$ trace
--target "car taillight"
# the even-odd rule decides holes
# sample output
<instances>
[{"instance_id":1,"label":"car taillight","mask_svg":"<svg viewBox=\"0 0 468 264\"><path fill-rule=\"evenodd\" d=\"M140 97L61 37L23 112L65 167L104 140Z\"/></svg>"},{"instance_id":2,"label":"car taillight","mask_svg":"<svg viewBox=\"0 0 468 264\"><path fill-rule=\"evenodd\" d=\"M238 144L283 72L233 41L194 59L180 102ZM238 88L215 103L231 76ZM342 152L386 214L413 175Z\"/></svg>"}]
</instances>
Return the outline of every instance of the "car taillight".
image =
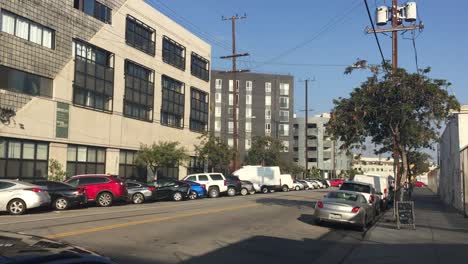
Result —
<instances>
[{"instance_id":1,"label":"car taillight","mask_svg":"<svg viewBox=\"0 0 468 264\"><path fill-rule=\"evenodd\" d=\"M388 191L385 187L384 192L384 194L387 194Z\"/></svg>"},{"instance_id":2,"label":"car taillight","mask_svg":"<svg viewBox=\"0 0 468 264\"><path fill-rule=\"evenodd\" d=\"M318 208L323 208L323 202L322 201L318 201L316 205Z\"/></svg>"},{"instance_id":3,"label":"car taillight","mask_svg":"<svg viewBox=\"0 0 468 264\"><path fill-rule=\"evenodd\" d=\"M29 188L31 189L25 189L28 190L38 193L41 192L43 192L43 190L39 188Z\"/></svg>"},{"instance_id":4,"label":"car taillight","mask_svg":"<svg viewBox=\"0 0 468 264\"><path fill-rule=\"evenodd\" d=\"M77 194L81 194L85 193L85 189L83 188L79 188L77 192L79 193Z\"/></svg>"},{"instance_id":5,"label":"car taillight","mask_svg":"<svg viewBox=\"0 0 468 264\"><path fill-rule=\"evenodd\" d=\"M359 207L355 207L353 208L352 208L351 212L354 213L358 213L360 209Z\"/></svg>"},{"instance_id":6,"label":"car taillight","mask_svg":"<svg viewBox=\"0 0 468 264\"><path fill-rule=\"evenodd\" d=\"M371 195L370 194L369 203L373 203L374 201L374 197L375 196Z\"/></svg>"},{"instance_id":7,"label":"car taillight","mask_svg":"<svg viewBox=\"0 0 468 264\"><path fill-rule=\"evenodd\" d=\"M156 188L151 186L147 188L149 189L148 190L152 192L156 190Z\"/></svg>"},{"instance_id":8,"label":"car taillight","mask_svg":"<svg viewBox=\"0 0 468 264\"><path fill-rule=\"evenodd\" d=\"M224 180L224 186L227 186L227 180Z\"/></svg>"},{"instance_id":9,"label":"car taillight","mask_svg":"<svg viewBox=\"0 0 468 264\"><path fill-rule=\"evenodd\" d=\"M206 190L206 185L205 184L201 184L201 187Z\"/></svg>"}]
</instances>

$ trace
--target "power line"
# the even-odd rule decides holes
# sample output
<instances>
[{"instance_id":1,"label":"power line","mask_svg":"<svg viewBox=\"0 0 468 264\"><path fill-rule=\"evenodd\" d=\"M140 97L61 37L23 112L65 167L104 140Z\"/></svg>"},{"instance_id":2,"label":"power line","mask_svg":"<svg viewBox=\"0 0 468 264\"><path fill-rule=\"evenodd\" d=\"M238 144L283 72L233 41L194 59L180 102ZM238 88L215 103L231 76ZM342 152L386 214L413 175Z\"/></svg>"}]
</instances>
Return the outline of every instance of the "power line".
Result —
<instances>
[{"instance_id":1,"label":"power line","mask_svg":"<svg viewBox=\"0 0 468 264\"><path fill-rule=\"evenodd\" d=\"M416 68L417 72L419 72L418 57L418 55L415 41L416 37L415 38L415 33L413 30L412 35L413 33L412 41L414 52L415 58Z\"/></svg>"},{"instance_id":2,"label":"power line","mask_svg":"<svg viewBox=\"0 0 468 264\"><path fill-rule=\"evenodd\" d=\"M369 19L370 22L373 30L375 39L378 46L379 51L382 59L382 65L385 65L386 62L383 53L378 37L376 32L374 24L369 8L367 1L368 0L364 0L364 1L366 8Z\"/></svg>"},{"instance_id":3,"label":"power line","mask_svg":"<svg viewBox=\"0 0 468 264\"><path fill-rule=\"evenodd\" d=\"M307 66L326 67L343 67L350 66L347 64L329 64L309 63L290 63L270 62L266 61L244 60L238 60L238 62L251 63L255 63L269 65L297 66ZM219 58L213 57L213 59L220 60Z\"/></svg>"}]
</instances>

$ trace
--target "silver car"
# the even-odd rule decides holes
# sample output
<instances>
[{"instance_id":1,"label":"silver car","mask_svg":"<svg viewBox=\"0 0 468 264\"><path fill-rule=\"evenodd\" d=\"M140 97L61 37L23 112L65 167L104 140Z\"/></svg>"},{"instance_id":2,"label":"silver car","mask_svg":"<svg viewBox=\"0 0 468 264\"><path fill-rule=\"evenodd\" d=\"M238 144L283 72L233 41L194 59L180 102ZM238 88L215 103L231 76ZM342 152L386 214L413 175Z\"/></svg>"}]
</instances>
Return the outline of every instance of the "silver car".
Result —
<instances>
[{"instance_id":1,"label":"silver car","mask_svg":"<svg viewBox=\"0 0 468 264\"><path fill-rule=\"evenodd\" d=\"M127 180L126 183L128 194L129 200L135 204L139 204L144 203L144 202L149 200L153 201L155 197L156 189L154 186L150 186L144 183L132 180Z\"/></svg>"},{"instance_id":2,"label":"silver car","mask_svg":"<svg viewBox=\"0 0 468 264\"><path fill-rule=\"evenodd\" d=\"M319 225L322 221L331 222L345 223L359 226L361 229L365 229L367 225L373 221L375 216L372 205L368 203L364 196L360 193L347 191L331 191L320 201L316 203L314 215L317 223Z\"/></svg>"},{"instance_id":3,"label":"silver car","mask_svg":"<svg viewBox=\"0 0 468 264\"><path fill-rule=\"evenodd\" d=\"M39 186L26 182L13 180L0 180L0 211L7 211L11 214L16 215L24 214L28 208L30 209L43 206L45 207L50 205L51 200L50 196L47 191L43 188Z\"/></svg>"}]
</instances>

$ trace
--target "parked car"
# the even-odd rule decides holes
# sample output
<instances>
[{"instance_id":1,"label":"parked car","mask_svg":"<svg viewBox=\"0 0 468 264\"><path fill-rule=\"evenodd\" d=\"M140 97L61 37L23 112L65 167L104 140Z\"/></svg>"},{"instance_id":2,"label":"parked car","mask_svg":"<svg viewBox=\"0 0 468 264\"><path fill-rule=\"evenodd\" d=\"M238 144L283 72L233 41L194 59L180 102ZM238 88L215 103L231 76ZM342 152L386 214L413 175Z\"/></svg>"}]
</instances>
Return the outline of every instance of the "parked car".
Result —
<instances>
[{"instance_id":1,"label":"parked car","mask_svg":"<svg viewBox=\"0 0 468 264\"><path fill-rule=\"evenodd\" d=\"M380 196L378 196L382 193L377 193L372 185L368 183L353 181L344 181L339 190L357 192L361 194L365 197L367 202L373 207L375 211L375 215L376 215L380 214L381 210L381 205Z\"/></svg>"},{"instance_id":2,"label":"parked car","mask_svg":"<svg viewBox=\"0 0 468 264\"><path fill-rule=\"evenodd\" d=\"M266 193L273 191L282 191L287 192L292 188L293 182L292 176L289 174L281 174L280 167L276 166L252 166L244 166L232 173L234 176L238 176L242 180L246 180L256 184L260 185L261 192Z\"/></svg>"},{"instance_id":3,"label":"parked car","mask_svg":"<svg viewBox=\"0 0 468 264\"><path fill-rule=\"evenodd\" d=\"M241 192L242 186L241 180L236 176L231 176L233 175L226 177L228 189L227 190L227 195L230 196L234 196L239 193Z\"/></svg>"},{"instance_id":4,"label":"parked car","mask_svg":"<svg viewBox=\"0 0 468 264\"><path fill-rule=\"evenodd\" d=\"M306 189L305 188L304 184L296 180L294 180L293 183L293 189L297 191L302 190Z\"/></svg>"},{"instance_id":5,"label":"parked car","mask_svg":"<svg viewBox=\"0 0 468 264\"><path fill-rule=\"evenodd\" d=\"M420 181L416 181L414 184L415 187L423 187L428 186L426 184Z\"/></svg>"},{"instance_id":6,"label":"parked car","mask_svg":"<svg viewBox=\"0 0 468 264\"><path fill-rule=\"evenodd\" d=\"M306 190L310 189L314 189L313 185L311 185L313 184L304 180L298 180L298 182L302 183L305 187Z\"/></svg>"},{"instance_id":7,"label":"parked car","mask_svg":"<svg viewBox=\"0 0 468 264\"><path fill-rule=\"evenodd\" d=\"M65 182L74 186L81 187L85 190L88 200L89 201L95 201L98 206L105 207L112 206L113 202L121 200L126 202L128 199L128 192L124 182L117 176L105 174L89 174L85 175L77 175L70 178L65 181Z\"/></svg>"},{"instance_id":8,"label":"parked car","mask_svg":"<svg viewBox=\"0 0 468 264\"><path fill-rule=\"evenodd\" d=\"M244 196L248 194L250 194L252 195L256 193L256 191L255 187L253 183L249 181L241 181L241 189L240 194Z\"/></svg>"},{"instance_id":9,"label":"parked car","mask_svg":"<svg viewBox=\"0 0 468 264\"><path fill-rule=\"evenodd\" d=\"M327 187L319 180L311 179L313 180L309 180L312 182L316 184L318 186L316 187L322 189L325 188Z\"/></svg>"},{"instance_id":10,"label":"parked car","mask_svg":"<svg viewBox=\"0 0 468 264\"><path fill-rule=\"evenodd\" d=\"M353 181L368 183L372 185L380 199L380 202L381 210L385 210L387 207L389 202L389 198L390 182L392 181L393 177L389 176L373 175L369 174L361 175L363 174L356 174L353 179Z\"/></svg>"},{"instance_id":11,"label":"parked car","mask_svg":"<svg viewBox=\"0 0 468 264\"><path fill-rule=\"evenodd\" d=\"M202 198L207 196L206 186L204 184L200 184L195 182L189 181L183 181L189 184L191 189L190 193L188 197L190 200L194 200L198 198Z\"/></svg>"},{"instance_id":12,"label":"parked car","mask_svg":"<svg viewBox=\"0 0 468 264\"><path fill-rule=\"evenodd\" d=\"M318 183L314 181L308 180L304 180L309 183L310 183L311 187L310 189L318 189L320 188Z\"/></svg>"},{"instance_id":13,"label":"parked car","mask_svg":"<svg viewBox=\"0 0 468 264\"><path fill-rule=\"evenodd\" d=\"M341 187L342 183L343 185L344 180L342 179L335 179L330 181L330 186L333 187Z\"/></svg>"},{"instance_id":14,"label":"parked car","mask_svg":"<svg viewBox=\"0 0 468 264\"><path fill-rule=\"evenodd\" d=\"M226 193L228 189L227 185L227 181L225 177L222 173L201 173L197 174L194 174L188 175L182 180L187 181L191 181L196 182L200 184L204 184L205 185L208 192L208 197L213 198L220 197L218 196L222 193Z\"/></svg>"},{"instance_id":15,"label":"parked car","mask_svg":"<svg viewBox=\"0 0 468 264\"><path fill-rule=\"evenodd\" d=\"M191 189L190 184L183 181L172 179L166 179L162 178L154 181L154 185L156 188L156 194L155 199L160 200L165 200L170 199L174 201L181 201L188 198L190 194Z\"/></svg>"},{"instance_id":16,"label":"parked car","mask_svg":"<svg viewBox=\"0 0 468 264\"><path fill-rule=\"evenodd\" d=\"M87 204L87 197L84 188L76 187L66 183L53 181L42 180L33 182L41 188L48 192L51 198L51 205L54 209L59 210L65 210L74 207L85 205Z\"/></svg>"},{"instance_id":17,"label":"parked car","mask_svg":"<svg viewBox=\"0 0 468 264\"><path fill-rule=\"evenodd\" d=\"M151 201L155 199L156 193L156 188L153 186L149 186L148 184L140 182L133 180L127 180L125 183L127 188L128 194L128 198L132 203L136 204L140 204L145 202L146 201Z\"/></svg>"},{"instance_id":18,"label":"parked car","mask_svg":"<svg viewBox=\"0 0 468 264\"><path fill-rule=\"evenodd\" d=\"M11 214L16 215L20 215L25 213L27 209L30 209L45 206L49 206L51 199L48 193L37 185L21 181L9 180L0 180L0 211L7 211Z\"/></svg>"},{"instance_id":19,"label":"parked car","mask_svg":"<svg viewBox=\"0 0 468 264\"><path fill-rule=\"evenodd\" d=\"M346 191L331 191L321 200L316 203L314 214L316 223L319 224L323 221L332 222L344 223L356 225L363 229L370 223L373 221L375 216L373 207L368 203L364 195L356 192Z\"/></svg>"}]
</instances>

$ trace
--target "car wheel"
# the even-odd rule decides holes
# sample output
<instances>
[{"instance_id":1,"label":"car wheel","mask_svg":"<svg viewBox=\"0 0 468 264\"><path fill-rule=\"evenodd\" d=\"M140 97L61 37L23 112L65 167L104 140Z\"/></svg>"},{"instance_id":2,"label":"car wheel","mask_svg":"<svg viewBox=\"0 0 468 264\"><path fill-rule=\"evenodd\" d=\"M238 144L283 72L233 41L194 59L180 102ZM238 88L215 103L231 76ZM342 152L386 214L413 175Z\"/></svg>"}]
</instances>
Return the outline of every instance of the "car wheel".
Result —
<instances>
[{"instance_id":1,"label":"car wheel","mask_svg":"<svg viewBox=\"0 0 468 264\"><path fill-rule=\"evenodd\" d=\"M231 187L229 187L227 191L228 196L234 196L236 195L236 191L235 188Z\"/></svg>"},{"instance_id":2,"label":"car wheel","mask_svg":"<svg viewBox=\"0 0 468 264\"><path fill-rule=\"evenodd\" d=\"M289 189L287 185L283 185L282 190L284 192L288 192L289 190Z\"/></svg>"},{"instance_id":3,"label":"car wheel","mask_svg":"<svg viewBox=\"0 0 468 264\"><path fill-rule=\"evenodd\" d=\"M188 197L190 200L194 200L197 199L198 195L197 192L193 191L191 191Z\"/></svg>"},{"instance_id":4,"label":"car wheel","mask_svg":"<svg viewBox=\"0 0 468 264\"><path fill-rule=\"evenodd\" d=\"M143 194L141 193L135 193L132 197L132 202L135 204L142 204L145 200L145 198Z\"/></svg>"},{"instance_id":5,"label":"car wheel","mask_svg":"<svg viewBox=\"0 0 468 264\"><path fill-rule=\"evenodd\" d=\"M24 201L20 199L13 199L13 200L9 202L7 208L9 213L13 215L19 215L24 214L24 213L26 210L26 205Z\"/></svg>"},{"instance_id":6,"label":"car wheel","mask_svg":"<svg viewBox=\"0 0 468 264\"><path fill-rule=\"evenodd\" d=\"M112 194L108 192L102 192L104 193L100 193L97 198L97 204L101 207L108 207L112 205L113 199Z\"/></svg>"},{"instance_id":7,"label":"car wheel","mask_svg":"<svg viewBox=\"0 0 468 264\"><path fill-rule=\"evenodd\" d=\"M253 190L248 193L251 195L253 195L257 193L255 192L257 191Z\"/></svg>"},{"instance_id":8,"label":"car wheel","mask_svg":"<svg viewBox=\"0 0 468 264\"><path fill-rule=\"evenodd\" d=\"M244 196L248 194L248 190L246 188L242 188L240 192L241 195Z\"/></svg>"},{"instance_id":9,"label":"car wheel","mask_svg":"<svg viewBox=\"0 0 468 264\"><path fill-rule=\"evenodd\" d=\"M261 190L261 192L265 194L269 192L267 191L269 191L267 187L262 187Z\"/></svg>"},{"instance_id":10,"label":"car wheel","mask_svg":"<svg viewBox=\"0 0 468 264\"><path fill-rule=\"evenodd\" d=\"M367 220L367 215L365 215L363 219L363 223L359 226L359 230L363 232L366 230L367 224L368 218Z\"/></svg>"},{"instance_id":11,"label":"car wheel","mask_svg":"<svg viewBox=\"0 0 468 264\"><path fill-rule=\"evenodd\" d=\"M299 185L298 187L297 185L295 188L296 191L299 191L300 189Z\"/></svg>"},{"instance_id":12,"label":"car wheel","mask_svg":"<svg viewBox=\"0 0 468 264\"><path fill-rule=\"evenodd\" d=\"M176 201L181 201L183 198L181 193L179 192L175 192L173 195L173 200Z\"/></svg>"},{"instance_id":13,"label":"car wheel","mask_svg":"<svg viewBox=\"0 0 468 264\"><path fill-rule=\"evenodd\" d=\"M215 198L219 197L219 190L216 188L211 188L209 191L209 197L211 198Z\"/></svg>"},{"instance_id":14,"label":"car wheel","mask_svg":"<svg viewBox=\"0 0 468 264\"><path fill-rule=\"evenodd\" d=\"M63 197L59 197L54 201L53 205L56 210L64 210L68 209L69 205L69 203L67 199Z\"/></svg>"}]
</instances>

